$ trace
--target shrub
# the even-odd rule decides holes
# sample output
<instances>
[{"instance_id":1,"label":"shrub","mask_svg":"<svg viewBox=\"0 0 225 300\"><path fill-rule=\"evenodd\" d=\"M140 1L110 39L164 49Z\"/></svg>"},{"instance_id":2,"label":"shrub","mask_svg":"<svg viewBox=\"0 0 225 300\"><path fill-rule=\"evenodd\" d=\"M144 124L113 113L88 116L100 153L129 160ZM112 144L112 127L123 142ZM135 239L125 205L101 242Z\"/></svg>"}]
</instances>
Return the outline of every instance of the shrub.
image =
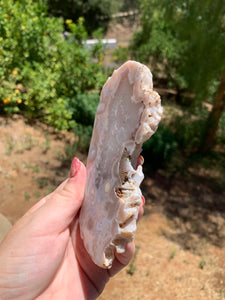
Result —
<instances>
[{"instance_id":1,"label":"shrub","mask_svg":"<svg viewBox=\"0 0 225 300\"><path fill-rule=\"evenodd\" d=\"M218 131L217 134L218 132L218 139L221 143L225 144L225 114L224 112L220 120Z\"/></svg>"},{"instance_id":2,"label":"shrub","mask_svg":"<svg viewBox=\"0 0 225 300\"><path fill-rule=\"evenodd\" d=\"M74 115L73 109L75 101L80 101L78 95L85 94L90 94L90 91L99 89L105 80L105 76L101 64L103 52L99 46L95 60L92 59L92 53L83 47L83 42L88 35L83 25L84 20L81 17L75 25L71 20L67 20L66 24L71 33L67 39L63 39L64 24L62 19L58 18L51 18L47 16L47 1L40 1L25 0L17 1L9 0L4 0L0 2L0 78L0 112L11 113L20 111L31 118L38 118L59 129L67 129L73 127L75 123L72 119Z\"/></svg>"},{"instance_id":3,"label":"shrub","mask_svg":"<svg viewBox=\"0 0 225 300\"><path fill-rule=\"evenodd\" d=\"M208 110L203 106L199 108L196 107L193 111L188 110L184 110L182 116L178 116L174 118L174 120L170 123L175 133L175 136L181 150L185 155L189 155L194 152L198 151L199 147L201 144L204 137L204 125L208 115Z\"/></svg>"},{"instance_id":4,"label":"shrub","mask_svg":"<svg viewBox=\"0 0 225 300\"><path fill-rule=\"evenodd\" d=\"M113 53L113 60L119 63L123 63L130 58L129 52L129 48L120 46L114 50Z\"/></svg>"},{"instance_id":5,"label":"shrub","mask_svg":"<svg viewBox=\"0 0 225 300\"><path fill-rule=\"evenodd\" d=\"M100 97L98 93L95 93L91 94L83 94L77 95L77 97L71 99L70 102L70 108L72 112L73 120L74 118L77 122L86 126L93 125L96 111L99 100L99 96Z\"/></svg>"},{"instance_id":6,"label":"shrub","mask_svg":"<svg viewBox=\"0 0 225 300\"><path fill-rule=\"evenodd\" d=\"M175 139L175 135L174 134L168 126L162 123L160 123L159 127L156 133L147 141L143 144L143 153L146 165L151 169L164 168L169 162L174 154L176 150L178 145Z\"/></svg>"}]
</instances>

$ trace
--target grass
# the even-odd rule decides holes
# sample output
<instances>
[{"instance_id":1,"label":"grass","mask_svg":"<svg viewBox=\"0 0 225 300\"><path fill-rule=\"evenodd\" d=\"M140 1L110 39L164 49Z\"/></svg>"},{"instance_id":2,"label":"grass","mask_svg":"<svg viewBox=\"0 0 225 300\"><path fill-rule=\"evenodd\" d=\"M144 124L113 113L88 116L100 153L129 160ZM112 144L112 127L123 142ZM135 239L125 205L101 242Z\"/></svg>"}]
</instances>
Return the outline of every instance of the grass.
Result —
<instances>
[{"instance_id":1,"label":"grass","mask_svg":"<svg viewBox=\"0 0 225 300\"><path fill-rule=\"evenodd\" d=\"M173 249L170 254L169 259L170 260L171 260L175 257L177 250L178 249L174 248Z\"/></svg>"},{"instance_id":2,"label":"grass","mask_svg":"<svg viewBox=\"0 0 225 300\"><path fill-rule=\"evenodd\" d=\"M31 134L26 134L21 141L15 141L12 136L7 138L7 142L5 152L7 155L11 155L14 149L18 153L22 153L26 150L30 150L35 146L35 142Z\"/></svg>"},{"instance_id":3,"label":"grass","mask_svg":"<svg viewBox=\"0 0 225 300\"><path fill-rule=\"evenodd\" d=\"M133 275L136 270L136 266L135 268L134 262L132 262L129 264L129 268L127 272L129 275L133 276Z\"/></svg>"},{"instance_id":4,"label":"grass","mask_svg":"<svg viewBox=\"0 0 225 300\"><path fill-rule=\"evenodd\" d=\"M203 257L199 264L199 268L202 269L204 269L205 265L206 267L206 262L204 258Z\"/></svg>"},{"instance_id":5,"label":"grass","mask_svg":"<svg viewBox=\"0 0 225 300\"><path fill-rule=\"evenodd\" d=\"M24 140L23 147L24 145L24 150L31 150L32 148L35 144L31 134L26 134Z\"/></svg>"},{"instance_id":6,"label":"grass","mask_svg":"<svg viewBox=\"0 0 225 300\"><path fill-rule=\"evenodd\" d=\"M51 142L46 133L45 136L45 141L41 143L40 142L40 147L42 151L43 154L47 153L47 151L51 149Z\"/></svg>"},{"instance_id":7,"label":"grass","mask_svg":"<svg viewBox=\"0 0 225 300\"><path fill-rule=\"evenodd\" d=\"M25 163L25 168L29 169L33 169L31 170L35 173L40 173L40 169L38 165L37 164L33 165L28 163Z\"/></svg>"},{"instance_id":8,"label":"grass","mask_svg":"<svg viewBox=\"0 0 225 300\"><path fill-rule=\"evenodd\" d=\"M135 273L136 269L135 263L137 255L139 251L141 246L140 245L136 245L135 248L136 248L135 251L133 259L132 259L130 264L129 265L127 272L127 274L131 275L132 277L134 273Z\"/></svg>"},{"instance_id":9,"label":"grass","mask_svg":"<svg viewBox=\"0 0 225 300\"><path fill-rule=\"evenodd\" d=\"M55 187L54 186L50 186L44 193L44 196L46 196L51 193L55 190Z\"/></svg>"},{"instance_id":10,"label":"grass","mask_svg":"<svg viewBox=\"0 0 225 300\"><path fill-rule=\"evenodd\" d=\"M8 137L7 139L7 143L6 147L5 152L7 155L11 155L11 154L15 147L15 143L12 137Z\"/></svg>"},{"instance_id":11,"label":"grass","mask_svg":"<svg viewBox=\"0 0 225 300\"><path fill-rule=\"evenodd\" d=\"M31 196L29 193L25 192L24 195L25 200L28 201L30 200Z\"/></svg>"},{"instance_id":12,"label":"grass","mask_svg":"<svg viewBox=\"0 0 225 300\"><path fill-rule=\"evenodd\" d=\"M47 186L48 186L49 182L48 178L44 177L41 177L37 179L37 183L39 188L42 189Z\"/></svg>"},{"instance_id":13,"label":"grass","mask_svg":"<svg viewBox=\"0 0 225 300\"><path fill-rule=\"evenodd\" d=\"M17 147L17 151L15 152L19 153L22 153L27 150L31 150L35 145L35 141L32 136L32 135L28 133L28 134L25 135L20 143L18 143Z\"/></svg>"},{"instance_id":14,"label":"grass","mask_svg":"<svg viewBox=\"0 0 225 300\"><path fill-rule=\"evenodd\" d=\"M54 150L53 156L54 158L60 161L63 161L65 158L64 154L62 150L56 150L55 152Z\"/></svg>"},{"instance_id":15,"label":"grass","mask_svg":"<svg viewBox=\"0 0 225 300\"><path fill-rule=\"evenodd\" d=\"M41 198L41 195L40 190L39 192L38 190L34 192L34 195L37 200Z\"/></svg>"}]
</instances>

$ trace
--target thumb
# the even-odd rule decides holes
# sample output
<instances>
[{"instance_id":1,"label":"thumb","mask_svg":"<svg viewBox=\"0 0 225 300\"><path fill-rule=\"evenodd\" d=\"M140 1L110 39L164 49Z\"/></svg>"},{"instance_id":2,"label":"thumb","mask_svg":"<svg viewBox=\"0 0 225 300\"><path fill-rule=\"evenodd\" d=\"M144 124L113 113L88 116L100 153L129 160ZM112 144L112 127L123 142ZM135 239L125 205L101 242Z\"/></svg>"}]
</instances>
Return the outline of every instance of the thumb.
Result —
<instances>
[{"instance_id":1,"label":"thumb","mask_svg":"<svg viewBox=\"0 0 225 300\"><path fill-rule=\"evenodd\" d=\"M59 232L67 228L73 220L77 214L81 206L84 196L85 187L86 179L86 169L83 163L76 158L74 158L72 163L70 177L59 186L56 191L52 193L45 198L40 201L47 200L34 212L33 216L40 225L42 224L45 228L48 228L48 233L55 232Z\"/></svg>"}]
</instances>

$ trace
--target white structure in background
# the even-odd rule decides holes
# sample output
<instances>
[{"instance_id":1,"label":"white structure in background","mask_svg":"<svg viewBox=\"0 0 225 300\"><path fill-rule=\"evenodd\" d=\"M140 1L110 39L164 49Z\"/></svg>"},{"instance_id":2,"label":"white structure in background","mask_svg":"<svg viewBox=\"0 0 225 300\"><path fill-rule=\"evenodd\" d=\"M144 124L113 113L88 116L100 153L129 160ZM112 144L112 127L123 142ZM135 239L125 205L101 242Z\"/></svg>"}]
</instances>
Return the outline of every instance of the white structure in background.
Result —
<instances>
[{"instance_id":1,"label":"white structure in background","mask_svg":"<svg viewBox=\"0 0 225 300\"><path fill-rule=\"evenodd\" d=\"M99 39L101 40L95 39L87 39L87 40L83 42L83 45L88 49L94 48L93 47L94 45L100 42L101 43L105 46L105 49L115 49L117 45L117 40L115 39Z\"/></svg>"},{"instance_id":2,"label":"white structure in background","mask_svg":"<svg viewBox=\"0 0 225 300\"><path fill-rule=\"evenodd\" d=\"M115 49L117 45L117 41L118 40L110 38L112 39L88 39L82 43L87 49L92 49L94 45L100 42L101 43L105 46L105 49ZM63 31L62 37L64 40L68 40L70 35L71 34L67 31L65 31L64 33Z\"/></svg>"}]
</instances>

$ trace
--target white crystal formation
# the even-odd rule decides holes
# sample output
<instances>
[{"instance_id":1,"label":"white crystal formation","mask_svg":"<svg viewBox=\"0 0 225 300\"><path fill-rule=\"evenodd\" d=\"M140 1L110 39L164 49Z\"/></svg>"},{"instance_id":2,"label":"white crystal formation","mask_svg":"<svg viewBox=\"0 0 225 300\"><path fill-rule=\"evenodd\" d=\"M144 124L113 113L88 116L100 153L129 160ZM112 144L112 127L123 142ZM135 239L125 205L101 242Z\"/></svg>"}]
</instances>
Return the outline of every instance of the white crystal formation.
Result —
<instances>
[{"instance_id":1,"label":"white crystal formation","mask_svg":"<svg viewBox=\"0 0 225 300\"><path fill-rule=\"evenodd\" d=\"M141 164L137 167L137 161L142 148L142 143L151 137L155 132L161 119L162 114L162 110L160 97L157 92L153 91L152 75L149 69L144 65L134 61L128 61L118 69L114 71L113 75L107 81L102 89L100 101L96 115L94 127L87 162L87 170L88 174L84 201L81 210L79 219L81 236L84 242L84 244L94 263L103 268L110 268L114 258L114 252L123 253L127 242L133 240L136 229L136 222L142 194L139 187L144 177Z\"/></svg>"}]
</instances>

